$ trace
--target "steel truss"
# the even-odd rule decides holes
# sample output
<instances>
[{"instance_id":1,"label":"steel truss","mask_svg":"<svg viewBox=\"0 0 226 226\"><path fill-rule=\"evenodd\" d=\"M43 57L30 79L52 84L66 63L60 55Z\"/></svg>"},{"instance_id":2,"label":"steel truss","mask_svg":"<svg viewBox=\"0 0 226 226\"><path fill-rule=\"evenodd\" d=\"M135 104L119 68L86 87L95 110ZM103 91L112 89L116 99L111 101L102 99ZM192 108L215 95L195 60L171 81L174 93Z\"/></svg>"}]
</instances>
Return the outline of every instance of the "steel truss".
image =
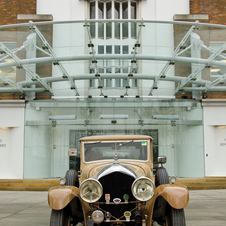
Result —
<instances>
[{"instance_id":1,"label":"steel truss","mask_svg":"<svg viewBox=\"0 0 226 226\"><path fill-rule=\"evenodd\" d=\"M138 54L137 49L141 46L140 39L145 23L154 23L153 21L133 20L126 20L122 22L135 22L139 25L137 36L134 46L134 50L133 54L114 54L100 55L96 54L90 31L90 22L101 22L105 23L112 22L121 22L120 20L86 20L84 21L71 21L67 23L83 23L83 25L87 31L89 41L88 46L91 50L92 54L76 56L57 56L52 48L36 25L41 25L54 24L57 22L35 23L31 22L22 26L27 26L35 32L43 43L43 47L41 48L35 45L35 48L41 51L47 55L47 57L27 59L20 59L16 54L27 47L23 45L15 50L8 49L4 44L0 42L0 52L1 56L0 61L0 68L15 67L18 69L25 70L27 75L31 78L31 81L15 82L6 76L0 73L0 78L3 82L4 87L0 87L0 93L17 92L25 94L28 92L50 92L50 94L54 96L54 92L49 84L56 82L67 81L70 86L69 88L74 91L76 96L80 95L75 83L77 80L98 79L98 87L100 90L100 95L104 95L101 80L103 78L109 78L109 74L99 73L98 70L98 60L103 60L107 59L112 60L116 59L121 60L130 60L131 64L130 65L128 74L110 74L111 78L120 78L127 79L127 84L124 95L128 95L129 84L132 79L150 80L154 81L150 89L149 95L153 95L153 92L158 88L161 81L177 83L179 84L175 90L175 95L180 91L188 91L186 92L199 91L200 93L211 92L226 91L226 86L216 86L221 85L226 81L226 73L213 81L209 81L200 79L199 76L204 68L210 68L217 67L222 69L226 69L226 62L218 60L217 58L226 59L225 48L226 50L226 42L217 50L212 49L200 43L200 48L210 51L210 55L208 59L186 57L182 57L181 54L190 50L193 46L192 42L188 47L186 44L192 33L200 26L207 26L206 24L202 24L197 21L194 23L183 23L154 21L155 23L178 24L192 25L189 30L178 44L171 56L162 56ZM94 64L95 72L94 74L90 74L72 75L67 72L62 63L66 61L82 61L80 60L90 61ZM157 75L133 73L133 70L138 61L157 61L166 62L160 73ZM62 75L61 77L48 77L42 78L28 67L33 64L39 64L46 63L49 62L58 67ZM200 66L187 77L172 76L166 75L170 68L174 66L176 62L180 62L193 64L197 64ZM22 25L9 25L0 27L1 28L21 27ZM226 28L226 26L208 25L213 27ZM34 88L36 84L40 84L42 88ZM12 60L8 62L4 60L9 58ZM186 87L191 84L195 86Z\"/></svg>"}]
</instances>

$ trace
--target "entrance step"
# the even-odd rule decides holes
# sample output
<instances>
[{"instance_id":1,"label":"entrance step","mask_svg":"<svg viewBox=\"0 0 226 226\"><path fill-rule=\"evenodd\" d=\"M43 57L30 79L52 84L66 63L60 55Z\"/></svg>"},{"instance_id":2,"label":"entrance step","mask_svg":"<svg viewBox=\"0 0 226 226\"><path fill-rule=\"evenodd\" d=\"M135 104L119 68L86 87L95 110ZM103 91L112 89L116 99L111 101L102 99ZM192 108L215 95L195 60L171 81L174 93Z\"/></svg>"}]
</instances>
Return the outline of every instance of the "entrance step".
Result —
<instances>
[{"instance_id":1,"label":"entrance step","mask_svg":"<svg viewBox=\"0 0 226 226\"><path fill-rule=\"evenodd\" d=\"M176 182L176 184L180 184L184 185L190 190L202 190L219 189L226 189L226 177L207 177L205 178L178 178Z\"/></svg>"},{"instance_id":2,"label":"entrance step","mask_svg":"<svg viewBox=\"0 0 226 226\"><path fill-rule=\"evenodd\" d=\"M0 179L0 190L4 190L21 191L47 191L52 187L61 185L59 183L59 179Z\"/></svg>"},{"instance_id":3,"label":"entrance step","mask_svg":"<svg viewBox=\"0 0 226 226\"><path fill-rule=\"evenodd\" d=\"M0 179L0 190L24 191L48 191L51 187L58 186L60 185L58 179ZM181 185L185 185L190 190L198 190L219 189L226 189L226 177L210 177L206 178L178 178L176 184Z\"/></svg>"}]
</instances>

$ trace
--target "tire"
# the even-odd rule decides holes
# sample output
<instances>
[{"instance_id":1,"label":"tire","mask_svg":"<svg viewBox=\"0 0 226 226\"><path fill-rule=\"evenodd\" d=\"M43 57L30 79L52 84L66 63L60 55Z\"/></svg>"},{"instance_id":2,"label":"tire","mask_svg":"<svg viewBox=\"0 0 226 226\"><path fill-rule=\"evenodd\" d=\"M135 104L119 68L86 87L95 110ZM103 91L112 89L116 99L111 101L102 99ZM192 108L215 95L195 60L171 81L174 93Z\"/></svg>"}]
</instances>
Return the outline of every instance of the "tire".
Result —
<instances>
[{"instance_id":1,"label":"tire","mask_svg":"<svg viewBox=\"0 0 226 226\"><path fill-rule=\"evenodd\" d=\"M167 172L165 168L163 167L161 167L157 169L156 175L155 180L156 178L155 182L156 180L156 187L163 184L169 184L169 177Z\"/></svg>"},{"instance_id":2,"label":"tire","mask_svg":"<svg viewBox=\"0 0 226 226\"><path fill-rule=\"evenodd\" d=\"M168 212L166 216L166 224L164 225L169 226L186 226L185 219L184 209L174 209L174 208L170 206L168 210Z\"/></svg>"},{"instance_id":3,"label":"tire","mask_svg":"<svg viewBox=\"0 0 226 226\"><path fill-rule=\"evenodd\" d=\"M66 184L64 185L69 186L74 186L79 187L79 181L77 172L74 170L68 170L66 173L65 177L66 181Z\"/></svg>"},{"instance_id":4,"label":"tire","mask_svg":"<svg viewBox=\"0 0 226 226\"><path fill-rule=\"evenodd\" d=\"M52 209L50 220L50 226L71 226L71 216L67 214L65 207L64 209L60 210L56 210Z\"/></svg>"}]
</instances>

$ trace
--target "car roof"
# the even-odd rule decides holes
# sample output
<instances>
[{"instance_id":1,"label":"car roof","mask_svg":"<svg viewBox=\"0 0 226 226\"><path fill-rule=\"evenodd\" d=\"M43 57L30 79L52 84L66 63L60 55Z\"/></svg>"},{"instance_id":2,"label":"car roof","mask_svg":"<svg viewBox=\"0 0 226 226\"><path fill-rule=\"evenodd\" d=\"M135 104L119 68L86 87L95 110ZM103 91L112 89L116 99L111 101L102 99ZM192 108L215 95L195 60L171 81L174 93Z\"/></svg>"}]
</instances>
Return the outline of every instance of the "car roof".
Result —
<instances>
[{"instance_id":1,"label":"car roof","mask_svg":"<svg viewBox=\"0 0 226 226\"><path fill-rule=\"evenodd\" d=\"M99 140L97 141L102 140L132 140L130 139L135 140L145 140L149 139L152 140L154 139L150 136L144 135L100 135L98 136L90 136L81 138L80 141L94 141Z\"/></svg>"}]
</instances>

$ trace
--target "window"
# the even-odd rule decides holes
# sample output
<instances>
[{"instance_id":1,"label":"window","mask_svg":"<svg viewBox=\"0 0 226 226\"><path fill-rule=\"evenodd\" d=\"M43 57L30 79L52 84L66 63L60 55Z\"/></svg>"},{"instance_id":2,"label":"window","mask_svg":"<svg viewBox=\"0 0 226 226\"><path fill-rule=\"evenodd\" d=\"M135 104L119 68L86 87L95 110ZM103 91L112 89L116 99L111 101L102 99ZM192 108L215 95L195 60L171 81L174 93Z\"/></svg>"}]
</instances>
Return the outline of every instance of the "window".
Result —
<instances>
[{"instance_id":1,"label":"window","mask_svg":"<svg viewBox=\"0 0 226 226\"><path fill-rule=\"evenodd\" d=\"M124 44L126 43L122 41L128 39L136 39L137 32L136 27L136 23L128 22L124 23L116 22L107 22L107 20L116 19L136 19L137 7L137 3L132 1L100 1L96 0L90 2L90 14L90 19L104 19L104 22L98 22L90 23L90 30L91 38L95 40L95 46L96 54L131 54L133 50L133 44L130 46ZM95 70L100 74L109 74L109 79L101 79L102 86L105 88L121 88L130 85L132 87L137 87L137 81L132 79L129 85L128 80L126 79L119 79L121 78L113 79L111 78L110 74L118 74L122 73L129 74L131 66L136 68L138 67L130 64L130 60L122 60L118 59L112 60L104 59L106 60L98 60L97 69L95 69L95 64L90 63L90 73L96 73ZM96 88L98 85L97 79L91 79L90 83L90 87ZM133 69L133 74L137 71Z\"/></svg>"},{"instance_id":2,"label":"window","mask_svg":"<svg viewBox=\"0 0 226 226\"><path fill-rule=\"evenodd\" d=\"M10 66L12 67L2 68L1 68L0 72L0 76L3 76L8 79L13 80L11 81L16 82L16 67L14 66ZM17 43L11 42L4 43L4 42L2 43L10 50L15 50L17 47ZM13 61L10 57L6 58L3 57L2 60L3 58L2 62L8 62ZM7 82L5 82L2 80L0 80L0 86L4 86L7 85Z\"/></svg>"},{"instance_id":3,"label":"window","mask_svg":"<svg viewBox=\"0 0 226 226\"><path fill-rule=\"evenodd\" d=\"M132 1L119 2L115 1L109 1L107 2L97 1L98 0L90 2L90 19L136 19L137 7L137 3ZM117 22L113 23L98 23L98 25L94 26L94 24L90 24L91 36L93 38L97 38L107 40L105 39L110 39L114 38L119 39L126 39L131 38L136 39L136 24L134 23L120 23ZM96 31L97 29L97 35L96 33L95 29Z\"/></svg>"}]
</instances>

